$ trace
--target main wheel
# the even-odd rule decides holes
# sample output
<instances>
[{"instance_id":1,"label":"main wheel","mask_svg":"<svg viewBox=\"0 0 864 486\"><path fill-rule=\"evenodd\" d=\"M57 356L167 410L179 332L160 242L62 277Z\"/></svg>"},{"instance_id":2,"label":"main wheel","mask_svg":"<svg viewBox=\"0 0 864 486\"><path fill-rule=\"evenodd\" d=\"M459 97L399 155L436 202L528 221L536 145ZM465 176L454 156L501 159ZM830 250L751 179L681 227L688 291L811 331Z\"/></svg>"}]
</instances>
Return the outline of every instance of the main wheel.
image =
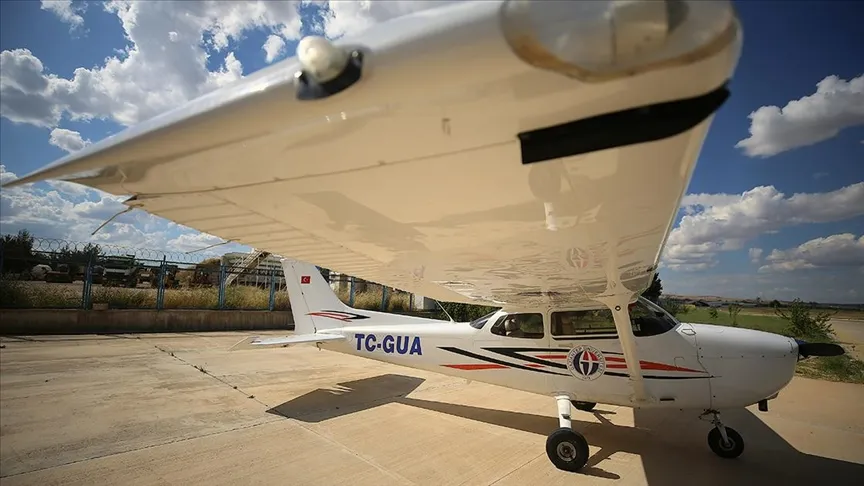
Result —
<instances>
[{"instance_id":1,"label":"main wheel","mask_svg":"<svg viewBox=\"0 0 864 486\"><path fill-rule=\"evenodd\" d=\"M580 434L568 428L559 428L547 437L546 449L547 455L552 463L559 469L570 472L575 472L581 469L587 462L589 455L589 448L586 439Z\"/></svg>"},{"instance_id":2,"label":"main wheel","mask_svg":"<svg viewBox=\"0 0 864 486\"><path fill-rule=\"evenodd\" d=\"M708 444L712 451L719 456L725 458L736 458L744 451L744 443L743 439L737 431L729 427L725 427L725 429L729 442L725 444L718 428L712 429L708 435Z\"/></svg>"},{"instance_id":3,"label":"main wheel","mask_svg":"<svg viewBox=\"0 0 864 486\"><path fill-rule=\"evenodd\" d=\"M594 410L596 403L591 402L577 401L571 401L572 406L579 410L589 412Z\"/></svg>"}]
</instances>

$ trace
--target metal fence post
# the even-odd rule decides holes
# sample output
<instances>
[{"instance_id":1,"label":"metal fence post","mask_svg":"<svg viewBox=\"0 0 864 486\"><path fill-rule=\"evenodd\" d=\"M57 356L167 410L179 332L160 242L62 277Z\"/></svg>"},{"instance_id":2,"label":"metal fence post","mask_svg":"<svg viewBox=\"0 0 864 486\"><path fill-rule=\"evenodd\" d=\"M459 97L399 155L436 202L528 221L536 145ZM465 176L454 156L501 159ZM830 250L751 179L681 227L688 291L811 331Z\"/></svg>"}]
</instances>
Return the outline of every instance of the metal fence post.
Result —
<instances>
[{"instance_id":1,"label":"metal fence post","mask_svg":"<svg viewBox=\"0 0 864 486\"><path fill-rule=\"evenodd\" d=\"M383 313L386 309L387 297L387 287L382 285L382 297L380 309Z\"/></svg>"},{"instance_id":2,"label":"metal fence post","mask_svg":"<svg viewBox=\"0 0 864 486\"><path fill-rule=\"evenodd\" d=\"M3 269L4 257L3 259L4 251L4 246L3 241L4 240L0 239L0 275L1 277L3 273Z\"/></svg>"},{"instance_id":3,"label":"metal fence post","mask_svg":"<svg viewBox=\"0 0 864 486\"><path fill-rule=\"evenodd\" d=\"M270 270L270 284L269 307L269 311L274 311L275 309L276 284L277 279L275 270Z\"/></svg>"},{"instance_id":4,"label":"metal fence post","mask_svg":"<svg viewBox=\"0 0 864 486\"><path fill-rule=\"evenodd\" d=\"M218 287L219 291L218 298L218 309L224 309L225 303L225 292L226 288L225 284L226 278L226 268L224 264L220 264L219 284Z\"/></svg>"},{"instance_id":5,"label":"metal fence post","mask_svg":"<svg viewBox=\"0 0 864 486\"><path fill-rule=\"evenodd\" d=\"M85 271L84 283L82 293L82 309L86 310L91 308L92 290L92 254L88 261ZM71 266L70 269L71 272Z\"/></svg>"},{"instance_id":6,"label":"metal fence post","mask_svg":"<svg viewBox=\"0 0 864 486\"><path fill-rule=\"evenodd\" d=\"M166 258L164 255L160 266L160 270L158 279L157 284L157 290L156 309L161 311L164 307L165 281L165 276L167 269Z\"/></svg>"},{"instance_id":7,"label":"metal fence post","mask_svg":"<svg viewBox=\"0 0 864 486\"><path fill-rule=\"evenodd\" d=\"M354 306L355 296L355 277L351 276L350 278L349 299L349 304L348 302L349 307L353 307Z\"/></svg>"}]
</instances>

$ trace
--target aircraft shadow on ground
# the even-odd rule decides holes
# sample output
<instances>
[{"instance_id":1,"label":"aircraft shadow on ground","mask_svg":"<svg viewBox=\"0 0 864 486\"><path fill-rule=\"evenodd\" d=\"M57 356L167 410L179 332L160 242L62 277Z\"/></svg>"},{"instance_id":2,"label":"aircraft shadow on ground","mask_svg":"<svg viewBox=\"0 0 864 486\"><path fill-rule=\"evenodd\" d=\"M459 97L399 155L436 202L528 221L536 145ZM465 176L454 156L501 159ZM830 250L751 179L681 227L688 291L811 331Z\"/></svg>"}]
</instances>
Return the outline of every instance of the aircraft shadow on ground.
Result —
<instances>
[{"instance_id":1,"label":"aircraft shadow on ground","mask_svg":"<svg viewBox=\"0 0 864 486\"><path fill-rule=\"evenodd\" d=\"M864 465L802 453L793 447L751 412L745 409L722 411L723 422L736 429L744 438L746 445L743 455L735 460L724 460L714 455L708 447L706 437L712 425L698 420L694 411L660 410L634 410L635 427L614 425L606 416L615 414L601 409L591 413L600 423L580 420L580 415L587 419L590 413L573 410L572 427L586 436L590 445L601 449L594 453L581 473L611 479L618 479L619 475L601 469L603 462L619 451L640 456L647 482L656 485L719 485L814 484L818 481L834 486L858 483L864 476ZM546 436L559 427L554 404L550 399L550 415L543 415L506 411L409 397L425 380L393 373L339 384L336 389L318 389L272 408L266 412L306 422L316 423L390 403L396 403L494 425Z\"/></svg>"}]
</instances>

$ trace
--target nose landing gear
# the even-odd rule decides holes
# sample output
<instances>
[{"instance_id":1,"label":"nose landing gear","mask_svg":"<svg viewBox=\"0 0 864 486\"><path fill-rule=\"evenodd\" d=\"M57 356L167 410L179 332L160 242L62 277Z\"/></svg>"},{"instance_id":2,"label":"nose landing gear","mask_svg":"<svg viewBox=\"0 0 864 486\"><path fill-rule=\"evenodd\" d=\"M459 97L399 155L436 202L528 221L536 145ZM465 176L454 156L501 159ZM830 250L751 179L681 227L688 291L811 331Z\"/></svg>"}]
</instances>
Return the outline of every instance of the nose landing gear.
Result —
<instances>
[{"instance_id":1,"label":"nose landing gear","mask_svg":"<svg viewBox=\"0 0 864 486\"><path fill-rule=\"evenodd\" d=\"M733 429L722 424L719 418L719 412L712 410L706 410L700 417L700 419L708 415L712 416L711 421L715 428L710 431L707 438L709 446L714 453L723 458L735 458L741 455L744 449L744 443L743 439L739 433Z\"/></svg>"}]
</instances>

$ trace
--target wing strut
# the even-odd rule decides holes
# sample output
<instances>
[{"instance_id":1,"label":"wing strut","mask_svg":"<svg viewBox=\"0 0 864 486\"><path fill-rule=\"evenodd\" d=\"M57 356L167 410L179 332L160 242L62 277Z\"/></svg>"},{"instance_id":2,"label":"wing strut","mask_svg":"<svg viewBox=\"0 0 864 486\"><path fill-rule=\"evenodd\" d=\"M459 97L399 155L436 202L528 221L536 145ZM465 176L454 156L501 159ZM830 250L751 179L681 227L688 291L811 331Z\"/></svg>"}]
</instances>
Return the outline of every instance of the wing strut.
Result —
<instances>
[{"instance_id":1,"label":"wing strut","mask_svg":"<svg viewBox=\"0 0 864 486\"><path fill-rule=\"evenodd\" d=\"M618 260L617 244L610 253L609 258L605 263L607 276L607 288L603 295L597 296L595 300L607 306L612 312L628 371L629 379L633 390L632 401L637 405L654 401L652 397L648 395L642 375L637 344L632 329L629 311L629 304L636 294L625 287L621 282Z\"/></svg>"},{"instance_id":2,"label":"wing strut","mask_svg":"<svg viewBox=\"0 0 864 486\"><path fill-rule=\"evenodd\" d=\"M635 403L649 403L651 399L646 390L639 362L639 354L632 328L628 306L633 295L628 293L596 298L611 310L626 362L630 381L634 392L633 398Z\"/></svg>"}]
</instances>

